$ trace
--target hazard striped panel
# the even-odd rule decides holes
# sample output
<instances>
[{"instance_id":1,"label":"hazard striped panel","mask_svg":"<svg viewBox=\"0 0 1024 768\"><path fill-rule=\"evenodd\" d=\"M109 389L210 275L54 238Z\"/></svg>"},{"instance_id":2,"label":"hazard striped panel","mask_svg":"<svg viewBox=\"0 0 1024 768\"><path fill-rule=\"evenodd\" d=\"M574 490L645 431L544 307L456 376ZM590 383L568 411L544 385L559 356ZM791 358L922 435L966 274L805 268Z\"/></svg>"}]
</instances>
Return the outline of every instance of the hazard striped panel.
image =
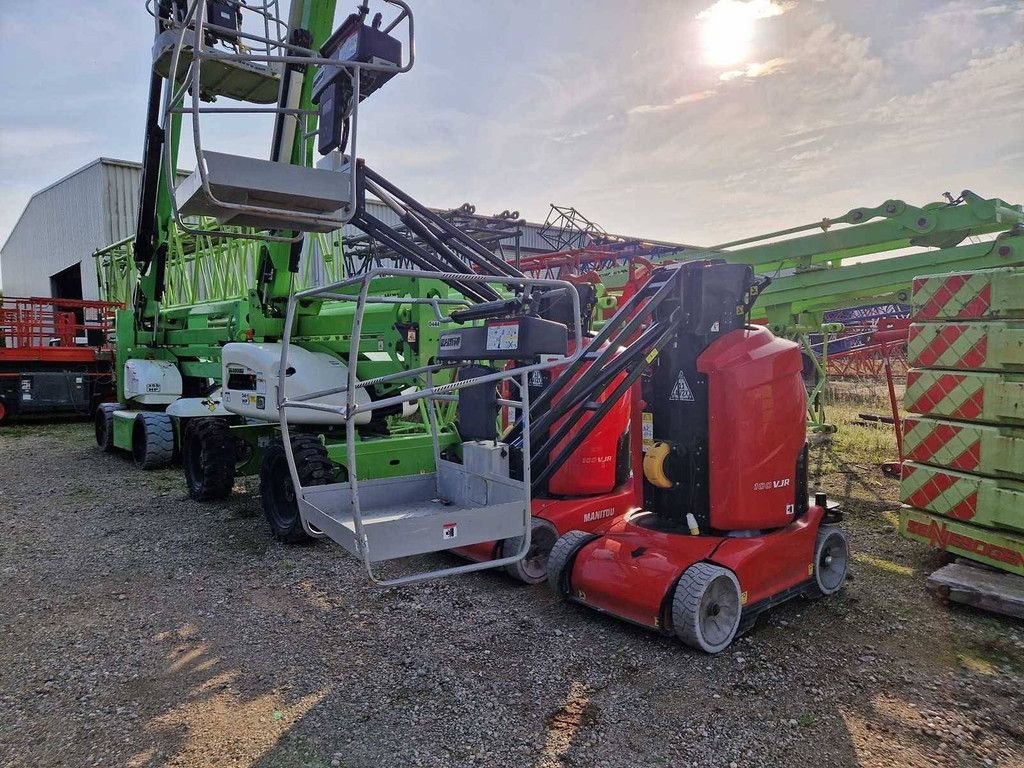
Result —
<instances>
[{"instance_id":1,"label":"hazard striped panel","mask_svg":"<svg viewBox=\"0 0 1024 768\"><path fill-rule=\"evenodd\" d=\"M1024 269L1018 268L998 269L917 277L913 281L911 301L914 319L919 321L934 320L953 320L999 318L1024 318Z\"/></svg>"},{"instance_id":2,"label":"hazard striped panel","mask_svg":"<svg viewBox=\"0 0 1024 768\"><path fill-rule=\"evenodd\" d=\"M988 529L905 507L900 512L900 532L904 537L924 543L932 547L984 563L997 568L1024 576L1024 537L1005 531Z\"/></svg>"},{"instance_id":3,"label":"hazard striped panel","mask_svg":"<svg viewBox=\"0 0 1024 768\"><path fill-rule=\"evenodd\" d=\"M907 411L918 414L962 420L996 423L1006 422L1024 425L1024 374L989 373L983 372L955 372L914 368L908 372L904 405Z\"/></svg>"},{"instance_id":4,"label":"hazard striped panel","mask_svg":"<svg viewBox=\"0 0 1024 768\"><path fill-rule=\"evenodd\" d=\"M962 323L915 323L910 326L907 349L908 362L912 367L970 370L1024 370L1024 324L1003 322L966 322Z\"/></svg>"},{"instance_id":5,"label":"hazard striped panel","mask_svg":"<svg viewBox=\"0 0 1024 768\"><path fill-rule=\"evenodd\" d=\"M909 506L951 518L983 526L1004 528L1024 532L1024 483L1006 479L994 479L905 461L901 483L901 501Z\"/></svg>"},{"instance_id":6,"label":"hazard striped panel","mask_svg":"<svg viewBox=\"0 0 1024 768\"><path fill-rule=\"evenodd\" d=\"M941 420L929 418L908 417L903 422L903 439L904 457L910 461L944 467L955 470L993 476L1001 476L1024 481L1024 428L1010 428Z\"/></svg>"}]
</instances>

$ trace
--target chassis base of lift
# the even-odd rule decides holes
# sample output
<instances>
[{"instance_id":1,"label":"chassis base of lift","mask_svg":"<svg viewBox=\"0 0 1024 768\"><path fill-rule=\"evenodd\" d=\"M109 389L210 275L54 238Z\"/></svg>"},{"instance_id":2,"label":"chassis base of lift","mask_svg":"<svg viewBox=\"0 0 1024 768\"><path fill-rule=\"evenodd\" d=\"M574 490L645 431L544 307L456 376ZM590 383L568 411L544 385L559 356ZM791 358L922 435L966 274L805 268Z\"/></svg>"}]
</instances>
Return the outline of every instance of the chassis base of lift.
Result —
<instances>
[{"instance_id":1,"label":"chassis base of lift","mask_svg":"<svg viewBox=\"0 0 1024 768\"><path fill-rule=\"evenodd\" d=\"M826 521L825 508L812 505L806 514L783 529L749 536L692 535L685 531L660 528L653 514L641 512L626 515L600 534L573 531L560 538L549 558L549 584L561 597L667 635L675 635L686 644L714 654L726 648L737 635L751 628L760 612L796 596L818 597L838 591L844 583L849 556L845 537L838 527Z\"/></svg>"},{"instance_id":2,"label":"chassis base of lift","mask_svg":"<svg viewBox=\"0 0 1024 768\"><path fill-rule=\"evenodd\" d=\"M548 558L557 540L569 531L581 531L595 535L602 533L616 521L638 510L635 490L628 486L612 493L593 497L559 499L533 498L531 510L533 522L530 550L524 560L506 568L512 576L527 584L537 584L547 580ZM488 542L450 550L455 554L475 562L494 560L516 550L519 545L518 540Z\"/></svg>"}]
</instances>

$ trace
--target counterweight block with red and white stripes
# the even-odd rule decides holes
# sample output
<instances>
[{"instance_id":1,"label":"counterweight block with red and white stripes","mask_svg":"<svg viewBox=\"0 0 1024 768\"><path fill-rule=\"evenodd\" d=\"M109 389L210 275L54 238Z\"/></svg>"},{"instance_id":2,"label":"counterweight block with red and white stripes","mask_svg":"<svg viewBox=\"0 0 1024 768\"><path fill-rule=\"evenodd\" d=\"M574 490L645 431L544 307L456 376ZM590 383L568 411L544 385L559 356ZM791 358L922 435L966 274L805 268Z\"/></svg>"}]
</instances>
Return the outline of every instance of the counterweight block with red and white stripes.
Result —
<instances>
[{"instance_id":1,"label":"counterweight block with red and white stripes","mask_svg":"<svg viewBox=\"0 0 1024 768\"><path fill-rule=\"evenodd\" d=\"M1002 268L970 272L953 273L918 277L913 280L911 300L914 321L1014 318L1024 318L1024 268Z\"/></svg>"},{"instance_id":2,"label":"counterweight block with red and white stripes","mask_svg":"<svg viewBox=\"0 0 1024 768\"><path fill-rule=\"evenodd\" d=\"M1003 427L950 421L923 417L908 417L903 422L903 446L905 458L910 461L948 468L959 471L1024 481L1024 428Z\"/></svg>"},{"instance_id":3,"label":"counterweight block with red and white stripes","mask_svg":"<svg viewBox=\"0 0 1024 768\"><path fill-rule=\"evenodd\" d=\"M909 365L918 368L937 368L963 370L1024 371L1024 323L997 322L915 323L910 326L907 351Z\"/></svg>"},{"instance_id":4,"label":"counterweight block with red and white stripes","mask_svg":"<svg viewBox=\"0 0 1024 768\"><path fill-rule=\"evenodd\" d=\"M1024 425L1024 374L981 372L962 372L922 369L913 369L908 372L904 402L906 410L922 415L969 421Z\"/></svg>"},{"instance_id":5,"label":"counterweight block with red and white stripes","mask_svg":"<svg viewBox=\"0 0 1024 768\"><path fill-rule=\"evenodd\" d=\"M950 518L983 526L1006 529L1024 533L1024 483L1007 479L996 479L905 461L901 486L901 501L910 506Z\"/></svg>"},{"instance_id":6,"label":"counterweight block with red and white stripes","mask_svg":"<svg viewBox=\"0 0 1024 768\"><path fill-rule=\"evenodd\" d=\"M937 549L978 561L999 569L1024 576L1024 537L1007 531L986 528L905 507L900 512L900 533L906 538L918 541Z\"/></svg>"}]
</instances>

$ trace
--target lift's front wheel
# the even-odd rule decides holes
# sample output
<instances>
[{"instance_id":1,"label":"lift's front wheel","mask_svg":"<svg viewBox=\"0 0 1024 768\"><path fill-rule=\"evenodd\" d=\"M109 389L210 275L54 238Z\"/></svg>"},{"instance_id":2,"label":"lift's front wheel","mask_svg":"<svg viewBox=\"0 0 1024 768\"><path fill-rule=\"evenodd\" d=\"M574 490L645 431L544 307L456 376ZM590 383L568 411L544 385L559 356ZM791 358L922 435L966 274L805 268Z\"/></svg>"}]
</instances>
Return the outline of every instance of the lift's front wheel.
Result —
<instances>
[{"instance_id":1,"label":"lift's front wheel","mask_svg":"<svg viewBox=\"0 0 1024 768\"><path fill-rule=\"evenodd\" d=\"M810 597L819 597L831 595L839 591L845 582L849 563L849 546L845 535L841 529L832 525L822 525L818 532L815 545L813 572L814 582L809 591Z\"/></svg>"},{"instance_id":2,"label":"lift's front wheel","mask_svg":"<svg viewBox=\"0 0 1024 768\"><path fill-rule=\"evenodd\" d=\"M137 466L147 470L165 467L171 464L174 458L175 439L173 425L169 416L161 412L141 412L135 417L132 434L132 455Z\"/></svg>"},{"instance_id":3,"label":"lift's front wheel","mask_svg":"<svg viewBox=\"0 0 1024 768\"><path fill-rule=\"evenodd\" d=\"M197 501L205 501L225 499L230 495L234 484L236 469L235 445L229 424L223 418L211 417L202 417L190 420L185 430L182 445L182 460L189 496Z\"/></svg>"},{"instance_id":4,"label":"lift's front wheel","mask_svg":"<svg viewBox=\"0 0 1024 768\"><path fill-rule=\"evenodd\" d=\"M694 564L684 571L674 591L672 606L673 629L678 638L688 646L713 654L724 650L733 640L739 627L742 609L739 582L731 570L704 562Z\"/></svg>"},{"instance_id":5,"label":"lift's front wheel","mask_svg":"<svg viewBox=\"0 0 1024 768\"><path fill-rule=\"evenodd\" d=\"M313 540L304 529L283 443L278 440L270 444L264 452L260 470L260 492L263 509L275 537L285 543L299 543ZM315 435L300 435L293 436L291 444L300 482L303 487L327 484L334 481L334 467L324 446Z\"/></svg>"},{"instance_id":6,"label":"lift's front wheel","mask_svg":"<svg viewBox=\"0 0 1024 768\"><path fill-rule=\"evenodd\" d=\"M524 558L505 567L507 572L515 578L527 584L539 584L547 579L549 557L558 538L557 529L549 521L538 518L532 518L531 541L530 546ZM522 536L504 540L502 547L502 557L508 557L517 554L522 545Z\"/></svg>"},{"instance_id":7,"label":"lift's front wheel","mask_svg":"<svg viewBox=\"0 0 1024 768\"><path fill-rule=\"evenodd\" d=\"M548 585L557 596L564 599L568 596L571 588L570 579L572 566L576 556L582 547L597 537L595 534L574 530L566 533L556 541L548 557L547 564L547 573Z\"/></svg>"}]
</instances>

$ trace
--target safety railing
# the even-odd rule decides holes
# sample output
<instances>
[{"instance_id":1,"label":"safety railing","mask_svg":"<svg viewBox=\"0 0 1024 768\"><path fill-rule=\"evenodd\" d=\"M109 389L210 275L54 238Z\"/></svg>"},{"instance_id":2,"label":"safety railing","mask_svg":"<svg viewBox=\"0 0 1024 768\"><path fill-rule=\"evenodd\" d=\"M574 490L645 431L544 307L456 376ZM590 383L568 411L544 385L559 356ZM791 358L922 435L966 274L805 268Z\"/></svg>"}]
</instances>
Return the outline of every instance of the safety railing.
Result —
<instances>
[{"instance_id":1,"label":"safety railing","mask_svg":"<svg viewBox=\"0 0 1024 768\"><path fill-rule=\"evenodd\" d=\"M550 279L497 277L400 269L374 269L362 275L294 293L288 303L276 393L286 456L303 524L312 535L327 535L361 558L371 582L387 586L500 567L522 560L530 547L531 456L529 434L529 380L530 374L572 362L583 352L579 294L570 282ZM438 383L438 377L447 377L474 363L470 360L445 361L363 381L357 378L362 323L368 304L409 302L409 298L370 295L371 282L382 277L417 278L517 286L527 302L536 289L567 291L572 301L575 337L571 356L516 364L491 373ZM451 405L466 388L497 385L509 381L518 393L508 391L496 400L497 406L514 408L522 415L521 425L525 439L521 458L522 478L501 477L444 459L438 440L438 407ZM334 387L296 397L286 397L293 321L298 303L314 298L356 302L346 380ZM356 417L414 401L424 403L432 434L436 471L433 475L383 480L358 480ZM340 415L345 419L348 480L343 483L303 487L291 448L289 412L295 409L312 409ZM388 579L379 578L374 569L375 562L518 536L521 543L517 553L489 561L444 568ZM400 379L416 382L417 388L376 400L366 396L368 388ZM425 298L416 301L432 306L438 324L453 323L448 307L466 302ZM486 496L483 505L459 492L471 486ZM465 534L446 536L462 527Z\"/></svg>"},{"instance_id":2,"label":"safety railing","mask_svg":"<svg viewBox=\"0 0 1024 768\"><path fill-rule=\"evenodd\" d=\"M106 348L113 326L113 313L120 305L112 302L38 297L3 297L0 301L0 346L5 350L19 350L47 348Z\"/></svg>"},{"instance_id":3,"label":"safety railing","mask_svg":"<svg viewBox=\"0 0 1024 768\"><path fill-rule=\"evenodd\" d=\"M172 114L188 114L192 124L192 142L196 158L195 176L178 186L190 185L219 220L234 218L236 223L255 227L242 233L216 229L200 233L206 236L249 238L274 242L297 242L305 231L331 231L349 222L355 213L358 183L353 160L357 156L358 118L363 72L395 74L410 71L415 59L413 14L403 0L383 0L399 10L396 16L383 30L387 34L406 21L407 60L401 65L330 58L286 39L288 34L262 35L243 30L240 24L230 27L210 22L207 14L212 0L192 0L182 17L163 21L179 32L169 66L174 86L166 90L162 123L167 132ZM312 148L303 153L306 165L289 167L289 163L270 163L254 158L206 152L201 127L202 114L272 114L286 118L308 143L316 134L318 110L287 103L270 106L202 106L204 62L245 65L266 68L295 66L341 69L349 79L351 95L344 119L349 121L348 154L343 160L348 172L341 175L311 167ZM254 184L265 186L263 199L284 200L279 207L246 202ZM171 142L164 142L163 160L168 184L174 188L175 176ZM187 222L172 187L171 191L175 218L183 231L199 235ZM210 40L234 40L234 50L213 48ZM331 190L336 181L348 184L344 195ZM211 167L215 162L219 183L211 182ZM295 237L269 232L297 230ZM246 5L239 5L239 13L254 10ZM270 4L264 4L259 11L266 16ZM274 28L285 28L279 16ZM311 175L306 179L300 178L303 171ZM240 199L228 200L226 193Z\"/></svg>"}]
</instances>

